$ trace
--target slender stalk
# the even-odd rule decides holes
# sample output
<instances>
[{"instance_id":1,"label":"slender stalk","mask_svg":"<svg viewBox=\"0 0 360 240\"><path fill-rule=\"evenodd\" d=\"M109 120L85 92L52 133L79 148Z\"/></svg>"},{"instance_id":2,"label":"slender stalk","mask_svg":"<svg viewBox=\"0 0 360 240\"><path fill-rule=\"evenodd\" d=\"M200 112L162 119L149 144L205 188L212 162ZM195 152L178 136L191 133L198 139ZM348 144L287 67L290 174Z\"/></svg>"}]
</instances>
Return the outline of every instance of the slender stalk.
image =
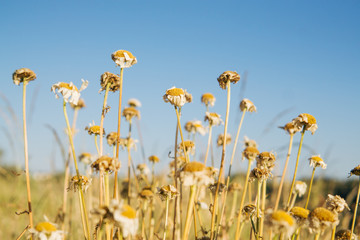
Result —
<instances>
[{"instance_id":1,"label":"slender stalk","mask_svg":"<svg viewBox=\"0 0 360 240\"><path fill-rule=\"evenodd\" d=\"M290 156L291 154L293 140L294 134L290 134L290 139L288 149L288 151L285 164L282 175L280 183L277 194L276 202L275 203L274 210L275 212L278 208L281 196L283 185L285 178L288 165Z\"/></svg>"},{"instance_id":2,"label":"slender stalk","mask_svg":"<svg viewBox=\"0 0 360 240\"><path fill-rule=\"evenodd\" d=\"M16 240L20 240L21 238L26 232L30 227L30 225L26 226L22 232L16 239Z\"/></svg>"},{"instance_id":3,"label":"slender stalk","mask_svg":"<svg viewBox=\"0 0 360 240\"><path fill-rule=\"evenodd\" d=\"M164 231L163 236L163 240L166 240L166 236L167 228L168 220L169 204L169 199L170 198L166 197L166 209L165 218Z\"/></svg>"},{"instance_id":4,"label":"slender stalk","mask_svg":"<svg viewBox=\"0 0 360 240\"><path fill-rule=\"evenodd\" d=\"M121 68L120 73L120 82L119 95L118 114L117 133L116 155L117 162L118 160L119 162L119 148L120 136L121 118L121 110L122 98L123 80L123 68ZM119 198L117 178L118 180L118 170L115 170L114 175L114 196L113 196L117 201Z\"/></svg>"},{"instance_id":5,"label":"slender stalk","mask_svg":"<svg viewBox=\"0 0 360 240\"><path fill-rule=\"evenodd\" d=\"M173 227L173 238L171 239L175 240L176 236L176 233L178 233L178 239L180 239L180 231L177 232L177 216L179 219L180 212L179 203L179 199L180 199L177 195L175 198L174 204L174 208ZM174 152L175 158L174 156L175 164L175 173L177 172L177 150L178 132L179 126L180 125L176 124L175 142L174 149L175 147ZM174 175L174 184L177 190L178 188L178 183L177 178L178 178L177 174L175 174ZM179 215L178 213L179 211ZM180 222L179 220L178 222Z\"/></svg>"},{"instance_id":6,"label":"slender stalk","mask_svg":"<svg viewBox=\"0 0 360 240\"><path fill-rule=\"evenodd\" d=\"M29 167L28 148L27 132L26 115L26 87L28 83L27 81L23 81L23 127L24 147L25 168L26 176L27 199L28 203L28 208L29 222L30 228L34 228L33 220L33 216L31 200L30 178Z\"/></svg>"},{"instance_id":7,"label":"slender stalk","mask_svg":"<svg viewBox=\"0 0 360 240\"><path fill-rule=\"evenodd\" d=\"M335 225L332 230L331 240L334 240L335 239L336 227ZM351 238L350 237L350 239L351 239Z\"/></svg>"},{"instance_id":8,"label":"slender stalk","mask_svg":"<svg viewBox=\"0 0 360 240\"><path fill-rule=\"evenodd\" d=\"M177 117L178 129L179 129L182 142L183 151L185 156L186 162L189 162L189 158L187 152L185 148L185 144L184 140L181 126L180 121L180 115L177 107L175 106L176 115Z\"/></svg>"},{"instance_id":9,"label":"slender stalk","mask_svg":"<svg viewBox=\"0 0 360 240\"><path fill-rule=\"evenodd\" d=\"M110 86L110 81L106 86L106 88L104 98L102 110L100 125L100 146L99 155L102 156L103 154L103 127L105 115L106 111L107 99Z\"/></svg>"},{"instance_id":10,"label":"slender stalk","mask_svg":"<svg viewBox=\"0 0 360 240\"><path fill-rule=\"evenodd\" d=\"M98 156L102 156L100 154L99 146L97 140L97 134L94 135L94 140L97 152Z\"/></svg>"},{"instance_id":11,"label":"slender stalk","mask_svg":"<svg viewBox=\"0 0 360 240\"><path fill-rule=\"evenodd\" d=\"M209 134L207 147L204 161L204 165L206 165L207 160L210 147L211 143L212 131L212 126L210 123L209 128Z\"/></svg>"},{"instance_id":12,"label":"slender stalk","mask_svg":"<svg viewBox=\"0 0 360 240\"><path fill-rule=\"evenodd\" d=\"M265 181L262 184L262 191L261 198L262 196L261 205L261 213L265 213L266 197L266 190L267 180L263 180ZM262 216L260 223L260 236L263 236L264 220L264 219Z\"/></svg>"},{"instance_id":13,"label":"slender stalk","mask_svg":"<svg viewBox=\"0 0 360 240\"><path fill-rule=\"evenodd\" d=\"M250 174L251 168L251 164L253 160L249 160L248 165L247 173L246 174L245 185L243 191L241 200L240 205L239 211L237 219L237 223L236 230L235 240L238 240L240 237L241 232L240 231L241 215L242 209L244 205L246 195L247 191L248 183L248 179Z\"/></svg>"},{"instance_id":14,"label":"slender stalk","mask_svg":"<svg viewBox=\"0 0 360 240\"><path fill-rule=\"evenodd\" d=\"M257 202L256 213L257 220L256 225L256 233L255 231L256 240L259 240L261 238L260 233L260 214L261 192L261 185L262 185L261 181L258 180L257 193L257 199L256 204Z\"/></svg>"},{"instance_id":15,"label":"slender stalk","mask_svg":"<svg viewBox=\"0 0 360 240\"><path fill-rule=\"evenodd\" d=\"M305 209L307 209L310 197L312 186L314 177L315 169L316 169L314 166L312 173L312 175L310 183L308 192L307 199L305 206Z\"/></svg>"},{"instance_id":16,"label":"slender stalk","mask_svg":"<svg viewBox=\"0 0 360 240\"><path fill-rule=\"evenodd\" d=\"M127 147L128 157L128 188L128 203L130 206L131 198L131 159L129 143ZM132 124L131 118L129 121L129 125L128 140L130 143L131 135L131 122ZM136 176L134 173L134 177L136 178Z\"/></svg>"},{"instance_id":17,"label":"slender stalk","mask_svg":"<svg viewBox=\"0 0 360 240\"><path fill-rule=\"evenodd\" d=\"M315 236L314 240L319 240L320 234L321 233L317 233ZM350 239L351 239L351 238L350 237Z\"/></svg>"},{"instance_id":18,"label":"slender stalk","mask_svg":"<svg viewBox=\"0 0 360 240\"><path fill-rule=\"evenodd\" d=\"M214 239L215 235L215 225L216 219L218 212L218 199L220 184L222 178L225 160L226 148L227 131L228 123L230 108L230 99L231 95L230 86L230 81L228 81L227 84L227 102L226 113L224 131L224 139L222 149L222 155L219 173L216 191L215 194L213 208L211 226L211 234L210 239Z\"/></svg>"},{"instance_id":19,"label":"slender stalk","mask_svg":"<svg viewBox=\"0 0 360 240\"><path fill-rule=\"evenodd\" d=\"M355 224L356 218L359 201L360 189L360 175L359 177L359 183L357 197L355 207L353 218L351 230L350 238L351 240L353 235Z\"/></svg>"},{"instance_id":20,"label":"slender stalk","mask_svg":"<svg viewBox=\"0 0 360 240\"><path fill-rule=\"evenodd\" d=\"M222 212L221 210L220 220L219 222L221 223L223 219L225 211L225 207L227 198L228 189L230 180L231 172L233 161L235 154L239 136L242 125L246 110L244 110L238 127L237 134L235 140L231 157L229 169L227 178L226 182L226 186L223 193L224 194L223 199ZM218 235L220 231L221 224L219 224L217 232Z\"/></svg>"},{"instance_id":21,"label":"slender stalk","mask_svg":"<svg viewBox=\"0 0 360 240\"><path fill-rule=\"evenodd\" d=\"M149 236L149 240L153 240L154 239L155 225L155 216L154 201L153 203L154 199L150 200L150 206L151 214L150 219Z\"/></svg>"},{"instance_id":22,"label":"slender stalk","mask_svg":"<svg viewBox=\"0 0 360 240\"><path fill-rule=\"evenodd\" d=\"M230 223L234 222L233 221L233 217L234 219L236 205L238 194L238 190L235 190L233 194L233 198L231 210L229 220L230 218Z\"/></svg>"},{"instance_id":23,"label":"slender stalk","mask_svg":"<svg viewBox=\"0 0 360 240\"><path fill-rule=\"evenodd\" d=\"M301 133L301 137L298 150L296 162L293 178L289 194L287 202L286 209L288 210L292 193L295 183L296 177L298 166L301 150L303 142L304 135L305 131L305 127L303 127L303 129Z\"/></svg>"},{"instance_id":24,"label":"slender stalk","mask_svg":"<svg viewBox=\"0 0 360 240\"><path fill-rule=\"evenodd\" d=\"M184 231L182 240L187 240L189 236L190 229L191 223L191 216L193 212L196 189L196 185L192 185L191 187L190 185L190 191L188 203L187 209L187 213L186 215Z\"/></svg>"},{"instance_id":25,"label":"slender stalk","mask_svg":"<svg viewBox=\"0 0 360 240\"><path fill-rule=\"evenodd\" d=\"M70 126L66 109L66 103L64 99L63 106L64 115L66 122L69 139L70 144L71 146L74 163L75 168L78 179L80 179L80 175L77 162L73 140L71 127ZM80 205L82 205L81 208L83 209L83 213L82 216L84 217L85 227L83 227L87 230L84 233L86 239L89 239L90 237L90 233L89 224L86 207L84 199L83 192L81 184L78 185L79 190L78 188L80 199Z\"/></svg>"}]
</instances>

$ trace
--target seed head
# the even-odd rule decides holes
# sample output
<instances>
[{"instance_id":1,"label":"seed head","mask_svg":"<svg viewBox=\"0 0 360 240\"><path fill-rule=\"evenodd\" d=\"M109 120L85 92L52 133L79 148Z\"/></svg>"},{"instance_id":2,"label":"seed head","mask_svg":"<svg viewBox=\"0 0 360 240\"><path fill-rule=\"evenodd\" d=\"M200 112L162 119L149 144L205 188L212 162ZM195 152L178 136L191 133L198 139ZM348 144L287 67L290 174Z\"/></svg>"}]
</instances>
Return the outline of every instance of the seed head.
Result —
<instances>
[{"instance_id":1,"label":"seed head","mask_svg":"<svg viewBox=\"0 0 360 240\"><path fill-rule=\"evenodd\" d=\"M106 86L109 84L110 84L109 89L109 91L115 92L119 90L120 88L120 82L121 80L119 76L115 74L108 72L106 72L101 75L100 82L101 87L99 91L100 92L106 90Z\"/></svg>"},{"instance_id":2,"label":"seed head","mask_svg":"<svg viewBox=\"0 0 360 240\"><path fill-rule=\"evenodd\" d=\"M360 165L357 166L350 171L349 176L349 177L353 175L360 176Z\"/></svg>"},{"instance_id":3,"label":"seed head","mask_svg":"<svg viewBox=\"0 0 360 240\"><path fill-rule=\"evenodd\" d=\"M157 193L161 199L163 201L164 201L168 198L169 199L174 199L177 195L178 197L179 193L175 187L171 185L165 185L160 188L158 188L158 192Z\"/></svg>"},{"instance_id":4,"label":"seed head","mask_svg":"<svg viewBox=\"0 0 360 240\"><path fill-rule=\"evenodd\" d=\"M240 103L240 109L243 113L245 111L252 112L256 112L256 108L252 101L251 101L248 99L243 99Z\"/></svg>"},{"instance_id":5,"label":"seed head","mask_svg":"<svg viewBox=\"0 0 360 240\"><path fill-rule=\"evenodd\" d=\"M31 70L27 68L20 68L22 69L17 69L13 74L12 78L15 85L20 85L21 82L27 82L32 81L36 79L36 74Z\"/></svg>"},{"instance_id":6,"label":"seed head","mask_svg":"<svg viewBox=\"0 0 360 240\"><path fill-rule=\"evenodd\" d=\"M243 159L245 158L249 160L255 160L256 158L259 154L259 150L255 147L246 147L242 153L242 157Z\"/></svg>"},{"instance_id":7,"label":"seed head","mask_svg":"<svg viewBox=\"0 0 360 240\"><path fill-rule=\"evenodd\" d=\"M293 194L297 194L300 197L304 195L306 193L307 185L305 182L301 181L296 181L295 184L294 191L293 189Z\"/></svg>"},{"instance_id":8,"label":"seed head","mask_svg":"<svg viewBox=\"0 0 360 240\"><path fill-rule=\"evenodd\" d=\"M222 89L226 89L226 86L229 80L231 82L234 84L236 83L240 80L240 76L237 72L233 71L226 71L220 75L217 80L218 80L219 84Z\"/></svg>"},{"instance_id":9,"label":"seed head","mask_svg":"<svg viewBox=\"0 0 360 240\"><path fill-rule=\"evenodd\" d=\"M350 209L345 200L338 195L333 196L335 195L328 194L328 196L326 200L326 208L334 212L339 213L343 212L345 208L349 210L351 210Z\"/></svg>"},{"instance_id":10,"label":"seed head","mask_svg":"<svg viewBox=\"0 0 360 240\"><path fill-rule=\"evenodd\" d=\"M108 156L105 155L100 157L91 165L94 170L99 171L105 171L109 172L118 170L120 167L120 163L116 158L112 158Z\"/></svg>"},{"instance_id":11,"label":"seed head","mask_svg":"<svg viewBox=\"0 0 360 240\"><path fill-rule=\"evenodd\" d=\"M295 125L293 120L292 122L290 122L286 124L284 125L286 126L280 127L279 128L283 129L290 134L295 134L297 132L301 131L301 125Z\"/></svg>"},{"instance_id":12,"label":"seed head","mask_svg":"<svg viewBox=\"0 0 360 240\"><path fill-rule=\"evenodd\" d=\"M223 146L224 142L224 136L223 134L219 134L217 140L217 146L219 147ZM228 145L231 143L232 138L230 134L228 133L227 132L225 144Z\"/></svg>"}]
</instances>

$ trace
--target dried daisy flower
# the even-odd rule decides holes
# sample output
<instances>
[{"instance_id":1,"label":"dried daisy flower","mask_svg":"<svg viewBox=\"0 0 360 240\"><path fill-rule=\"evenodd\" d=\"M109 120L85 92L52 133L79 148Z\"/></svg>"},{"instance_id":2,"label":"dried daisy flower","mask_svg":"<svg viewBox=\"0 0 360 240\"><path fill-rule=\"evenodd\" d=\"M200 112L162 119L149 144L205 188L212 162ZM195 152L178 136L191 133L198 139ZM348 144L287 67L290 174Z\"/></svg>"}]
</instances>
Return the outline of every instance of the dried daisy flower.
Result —
<instances>
[{"instance_id":1,"label":"dried daisy flower","mask_svg":"<svg viewBox=\"0 0 360 240\"><path fill-rule=\"evenodd\" d=\"M164 96L163 95L163 99L165 102L169 102L176 107L181 107L186 103L191 102L191 95L187 95L187 91L180 88L171 87L173 88L171 88L166 90L166 92Z\"/></svg>"},{"instance_id":2,"label":"dried daisy flower","mask_svg":"<svg viewBox=\"0 0 360 240\"><path fill-rule=\"evenodd\" d=\"M335 236L335 240L354 240L358 240L358 238L353 232L352 237L351 236L351 231L349 230L340 230L336 232ZM351 239L349 238L351 237Z\"/></svg>"},{"instance_id":3,"label":"dried daisy flower","mask_svg":"<svg viewBox=\"0 0 360 240\"><path fill-rule=\"evenodd\" d=\"M206 129L203 125L202 127L201 121L200 121L194 120L196 121L190 121L185 124L185 130L190 133L198 133L202 135L205 135L206 133Z\"/></svg>"},{"instance_id":4,"label":"dried daisy flower","mask_svg":"<svg viewBox=\"0 0 360 240\"><path fill-rule=\"evenodd\" d=\"M287 133L291 134L295 134L297 132L301 131L301 127L302 128L300 125L294 124L293 120L292 122L290 122L286 124L284 125L286 126L280 127L278 128L284 129Z\"/></svg>"},{"instance_id":5,"label":"dried daisy flower","mask_svg":"<svg viewBox=\"0 0 360 240\"><path fill-rule=\"evenodd\" d=\"M180 169L186 164L186 160L185 156L179 155L181 156L177 156L176 161L177 159L177 168ZM175 168L175 160L174 160L172 161L171 161L169 165L171 169L172 168Z\"/></svg>"},{"instance_id":6,"label":"dried daisy flower","mask_svg":"<svg viewBox=\"0 0 360 240\"><path fill-rule=\"evenodd\" d=\"M265 168L271 171L274 167L275 165L274 163L276 159L275 155L271 152L261 152L256 158L257 163L257 167L261 168Z\"/></svg>"},{"instance_id":7,"label":"dried daisy flower","mask_svg":"<svg viewBox=\"0 0 360 240\"><path fill-rule=\"evenodd\" d=\"M119 141L119 146L123 147L121 148L124 149L128 149L126 148L132 149L133 147L136 151L136 143L139 141L128 137L126 138L120 138Z\"/></svg>"},{"instance_id":8,"label":"dried daisy flower","mask_svg":"<svg viewBox=\"0 0 360 240\"><path fill-rule=\"evenodd\" d=\"M36 225L34 229L29 229L29 231L31 234L28 238L29 240L32 236L34 240L61 240L63 239L65 234L64 231L58 230L57 229L57 225L48 221L44 222L41 222Z\"/></svg>"},{"instance_id":9,"label":"dried daisy flower","mask_svg":"<svg viewBox=\"0 0 360 240\"><path fill-rule=\"evenodd\" d=\"M295 219L299 227L304 225L306 223L308 216L310 212L310 211L304 208L300 207L293 207L290 211L290 215L292 215Z\"/></svg>"},{"instance_id":10,"label":"dried daisy flower","mask_svg":"<svg viewBox=\"0 0 360 240\"><path fill-rule=\"evenodd\" d=\"M240 109L243 113L245 111L252 112L256 112L256 108L252 101L251 101L248 99L243 99L240 103Z\"/></svg>"},{"instance_id":11,"label":"dried daisy flower","mask_svg":"<svg viewBox=\"0 0 360 240\"><path fill-rule=\"evenodd\" d=\"M223 134L219 134L217 140L217 145L218 147L223 146L224 142L224 136ZM227 134L226 136L226 140L225 144L228 145L231 143L232 138L230 134Z\"/></svg>"},{"instance_id":12,"label":"dried daisy flower","mask_svg":"<svg viewBox=\"0 0 360 240\"><path fill-rule=\"evenodd\" d=\"M296 224L294 219L291 215L286 212L281 210L276 210L278 211L271 212L267 215L266 220L266 222L269 226L274 232L276 234L283 234L288 238L290 237L296 228Z\"/></svg>"},{"instance_id":13,"label":"dried daisy flower","mask_svg":"<svg viewBox=\"0 0 360 240\"><path fill-rule=\"evenodd\" d=\"M251 217L256 214L256 205L254 204L248 204L244 206L242 210L242 214L243 220L249 220L250 218Z\"/></svg>"},{"instance_id":14,"label":"dried daisy flower","mask_svg":"<svg viewBox=\"0 0 360 240\"><path fill-rule=\"evenodd\" d=\"M146 175L150 173L150 171L146 164L142 163L144 164L138 164L137 166L137 170L141 173L139 174L144 174Z\"/></svg>"},{"instance_id":15,"label":"dried daisy flower","mask_svg":"<svg viewBox=\"0 0 360 240\"><path fill-rule=\"evenodd\" d=\"M137 63L137 60L135 56L133 56L133 54L128 51L124 50L119 50L113 53L112 54L112 59L116 64L122 68L128 68Z\"/></svg>"},{"instance_id":16,"label":"dried daisy flower","mask_svg":"<svg viewBox=\"0 0 360 240\"><path fill-rule=\"evenodd\" d=\"M349 210L350 212L350 209L348 205L345 200L338 195L333 196L335 195L328 194L328 196L326 200L326 208L334 212L339 213L343 212L345 208Z\"/></svg>"},{"instance_id":17,"label":"dried daisy flower","mask_svg":"<svg viewBox=\"0 0 360 240\"><path fill-rule=\"evenodd\" d=\"M255 181L253 180L259 180L257 181L264 182L262 181L266 180L272 176L271 172L266 168L261 168L255 167L250 173L248 181L251 182Z\"/></svg>"},{"instance_id":18,"label":"dried daisy flower","mask_svg":"<svg viewBox=\"0 0 360 240\"><path fill-rule=\"evenodd\" d=\"M124 116L127 121L131 121L133 117L135 117L139 119L140 119L140 112L136 109L133 107L127 107L129 108L124 108L123 111L122 115Z\"/></svg>"},{"instance_id":19,"label":"dried daisy flower","mask_svg":"<svg viewBox=\"0 0 360 240\"><path fill-rule=\"evenodd\" d=\"M90 135L100 135L100 126L94 124L94 122L92 123L90 123L89 126L85 127L85 130L89 132L87 133ZM103 127L103 135L105 135L105 130Z\"/></svg>"},{"instance_id":20,"label":"dried daisy flower","mask_svg":"<svg viewBox=\"0 0 360 240\"><path fill-rule=\"evenodd\" d=\"M73 108L75 110L79 110L86 107L86 105L84 99L80 98L78 101L77 105L76 105L72 103L70 103L71 108Z\"/></svg>"},{"instance_id":21,"label":"dried daisy flower","mask_svg":"<svg viewBox=\"0 0 360 240\"><path fill-rule=\"evenodd\" d=\"M209 122L209 125L214 126L218 126L222 124L223 124L223 122L221 118L220 119L220 115L214 112L213 113L207 112L206 113L205 118L204 120Z\"/></svg>"},{"instance_id":22,"label":"dried daisy flower","mask_svg":"<svg viewBox=\"0 0 360 240\"><path fill-rule=\"evenodd\" d=\"M132 98L127 101L129 102L127 102L130 107L135 107L133 108L141 107L141 103L138 99Z\"/></svg>"},{"instance_id":23,"label":"dried daisy flower","mask_svg":"<svg viewBox=\"0 0 360 240\"><path fill-rule=\"evenodd\" d=\"M151 200L153 198L154 194L151 190L152 189L146 188L145 188L139 193L139 197L146 200Z\"/></svg>"},{"instance_id":24,"label":"dried daisy flower","mask_svg":"<svg viewBox=\"0 0 360 240\"><path fill-rule=\"evenodd\" d=\"M117 140L117 132L110 132L106 137L108 145L111 146L116 146Z\"/></svg>"},{"instance_id":25,"label":"dried daisy flower","mask_svg":"<svg viewBox=\"0 0 360 240\"><path fill-rule=\"evenodd\" d=\"M52 84L51 91L55 93L55 97L58 98L59 98L58 92L59 93L63 96L65 102L69 102L75 104L73 105L77 105L80 98L80 92L86 88L87 88L88 84L88 81L86 80L81 79L82 83L80 90L71 82L70 83L60 82L57 83L53 85Z\"/></svg>"},{"instance_id":26,"label":"dried daisy flower","mask_svg":"<svg viewBox=\"0 0 360 240\"><path fill-rule=\"evenodd\" d=\"M160 188L157 188L158 192L157 193L163 202L164 201L167 199L174 199L177 195L178 197L179 193L175 187L171 185L165 185Z\"/></svg>"},{"instance_id":27,"label":"dried daisy flower","mask_svg":"<svg viewBox=\"0 0 360 240\"><path fill-rule=\"evenodd\" d=\"M337 215L327 209L322 207L318 207L313 210L308 216L310 231L314 233L320 233L326 229L328 227L334 228L339 222Z\"/></svg>"},{"instance_id":28,"label":"dried daisy flower","mask_svg":"<svg viewBox=\"0 0 360 240\"><path fill-rule=\"evenodd\" d=\"M27 68L20 68L22 69L17 69L13 74L12 78L15 85L20 85L21 82L27 82L32 81L36 79L36 74L31 70Z\"/></svg>"},{"instance_id":29,"label":"dried daisy flower","mask_svg":"<svg viewBox=\"0 0 360 240\"><path fill-rule=\"evenodd\" d=\"M215 182L215 183L209 185L208 187L210 191L211 191L213 195L215 195L218 183L219 182ZM226 189L226 185L222 183L220 183L219 188L218 194L221 195L224 190Z\"/></svg>"},{"instance_id":30,"label":"dried daisy flower","mask_svg":"<svg viewBox=\"0 0 360 240\"><path fill-rule=\"evenodd\" d=\"M260 152L259 151L256 147L246 147L242 153L242 157L243 159L245 158L249 160L255 160L257 156L258 156Z\"/></svg>"},{"instance_id":31,"label":"dried daisy flower","mask_svg":"<svg viewBox=\"0 0 360 240\"><path fill-rule=\"evenodd\" d=\"M201 102L205 104L207 106L211 106L213 107L215 103L216 99L213 94L209 93L204 93L201 97Z\"/></svg>"},{"instance_id":32,"label":"dried daisy flower","mask_svg":"<svg viewBox=\"0 0 360 240\"><path fill-rule=\"evenodd\" d=\"M353 175L360 176L360 165L357 166L350 171L349 176L349 177Z\"/></svg>"},{"instance_id":33,"label":"dried daisy flower","mask_svg":"<svg viewBox=\"0 0 360 240\"><path fill-rule=\"evenodd\" d=\"M319 165L322 169L326 169L327 165L320 156L321 155L314 155L312 156L308 159L310 163L310 166L314 168L319 167Z\"/></svg>"},{"instance_id":34,"label":"dried daisy flower","mask_svg":"<svg viewBox=\"0 0 360 240\"><path fill-rule=\"evenodd\" d=\"M316 119L312 115L305 113L301 114L297 117L298 118L293 119L293 122L297 127L304 128L304 129L312 132L312 134L314 134L318 127L316 123Z\"/></svg>"},{"instance_id":35,"label":"dried daisy flower","mask_svg":"<svg viewBox=\"0 0 360 240\"><path fill-rule=\"evenodd\" d=\"M120 86L120 82L121 80L119 76L115 74L108 72L106 72L101 75L100 82L101 87L99 91L100 92L106 90L106 87L109 83L109 90L113 92L115 92L119 90Z\"/></svg>"},{"instance_id":36,"label":"dried daisy flower","mask_svg":"<svg viewBox=\"0 0 360 240\"><path fill-rule=\"evenodd\" d=\"M115 171L119 169L121 164L120 163L116 158L112 158L108 156L104 155L104 156L99 157L96 161L92 163L91 167L95 169L93 170L100 171L107 171L107 172L111 171Z\"/></svg>"},{"instance_id":37,"label":"dried daisy flower","mask_svg":"<svg viewBox=\"0 0 360 240\"><path fill-rule=\"evenodd\" d=\"M155 155L150 156L148 159L150 162L156 163L160 161L160 159Z\"/></svg>"},{"instance_id":38,"label":"dried daisy flower","mask_svg":"<svg viewBox=\"0 0 360 240\"><path fill-rule=\"evenodd\" d=\"M240 80L240 76L237 72L233 71L226 71L220 75L217 80L218 80L219 84L222 89L226 89L226 86L229 80L231 82L234 84L236 83Z\"/></svg>"},{"instance_id":39,"label":"dried daisy flower","mask_svg":"<svg viewBox=\"0 0 360 240\"><path fill-rule=\"evenodd\" d=\"M178 150L181 151L183 150L183 146L185 147L185 151L188 153L192 154L192 156L195 152L195 145L193 141L189 140L182 142L178 145Z\"/></svg>"},{"instance_id":40,"label":"dried daisy flower","mask_svg":"<svg viewBox=\"0 0 360 240\"><path fill-rule=\"evenodd\" d=\"M199 185L208 185L214 183L213 173L212 169L206 167L203 163L194 161L195 162L190 162L185 164L183 168L181 169L180 176L182 182L184 186Z\"/></svg>"},{"instance_id":41,"label":"dried daisy flower","mask_svg":"<svg viewBox=\"0 0 360 240\"><path fill-rule=\"evenodd\" d=\"M92 180L93 179L89 179L88 177L80 175L80 177L79 177L76 175L71 178L68 190L74 190L75 193L78 190L80 185L81 185L82 189L83 189L85 193L91 184Z\"/></svg>"},{"instance_id":42,"label":"dried daisy flower","mask_svg":"<svg viewBox=\"0 0 360 240\"><path fill-rule=\"evenodd\" d=\"M258 147L256 141L248 138L247 136L244 136L244 148L251 147L257 148Z\"/></svg>"},{"instance_id":43,"label":"dried daisy flower","mask_svg":"<svg viewBox=\"0 0 360 240\"><path fill-rule=\"evenodd\" d=\"M304 195L306 193L307 185L305 182L301 181L296 181L295 184L293 192L293 194L295 194L300 197Z\"/></svg>"},{"instance_id":44,"label":"dried daisy flower","mask_svg":"<svg viewBox=\"0 0 360 240\"><path fill-rule=\"evenodd\" d=\"M88 153L89 152L85 152L81 154L80 153L79 160L82 162L87 165L91 163L93 158L92 154Z\"/></svg>"}]
</instances>

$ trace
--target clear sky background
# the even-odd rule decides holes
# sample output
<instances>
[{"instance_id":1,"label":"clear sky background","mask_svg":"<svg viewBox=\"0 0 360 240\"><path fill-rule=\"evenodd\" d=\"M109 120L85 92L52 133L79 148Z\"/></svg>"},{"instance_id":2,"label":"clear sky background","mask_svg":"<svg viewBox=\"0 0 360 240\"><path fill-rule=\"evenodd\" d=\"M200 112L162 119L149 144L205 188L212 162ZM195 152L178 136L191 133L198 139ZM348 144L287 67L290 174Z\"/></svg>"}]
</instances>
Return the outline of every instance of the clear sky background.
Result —
<instances>
[{"instance_id":1,"label":"clear sky background","mask_svg":"<svg viewBox=\"0 0 360 240\"><path fill-rule=\"evenodd\" d=\"M243 78L239 83L231 86L232 93L229 131L234 137L240 117L239 103L244 96L253 101L258 109L257 113L246 115L241 133L241 142L245 134L258 142L260 151L276 151L278 158L277 172L282 171L289 138L285 132L277 127L283 125L301 113L310 113L317 118L319 128L315 134L306 133L300 163L300 176L308 176L312 173L307 160L312 154L320 154L328 164L327 170L318 170L317 174L345 179L349 171L360 163L358 151L360 130L359 124L360 86L360 1L354 1L13 1L0 1L0 74L1 84L0 115L0 147L4 152L1 161L7 164L23 164L23 152L21 116L21 88L13 84L11 76L16 69L24 67L32 69L37 75L37 79L28 85L28 132L31 172L47 172L53 169L59 171L63 169L63 161L53 135L46 125L56 128L64 144L68 142L64 133L65 123L62 110L62 101L56 99L50 91L51 85L60 81L73 82L80 87L82 77L90 81L89 87L82 94L88 107L80 112L77 127L79 131L75 139L77 155L84 151L96 153L93 139L83 129L94 120L99 125L103 95L98 93L101 74L107 71L119 74L119 70L111 59L111 53L119 49L131 51L138 58L138 63L131 68L124 71L124 103L130 98L137 98L142 102L140 123L147 156L157 154L162 161L157 170L166 170L169 162L168 152L173 149L176 118L173 106L163 102L162 97L166 90L173 86L184 88L194 96L194 102L183 106L182 126L186 121L196 119L203 120L205 108L200 102L201 95L206 92L212 92L218 101L212 110L225 117L226 92L219 87L216 79L223 72L229 70L237 71ZM108 103L112 108L104 121L106 132L116 131L118 93L110 93ZM198 136L196 140L198 153L197 160L202 160L200 152L205 151L208 136ZM296 135L289 170L292 175L300 135ZM239 143L235 170L245 170L245 163L238 160L243 146ZM142 163L141 150L133 153L135 163ZM127 134L128 124L122 121L122 135ZM219 166L220 151L215 146L214 153ZM224 130L222 126L214 130L215 137ZM121 151L120 158L126 160L126 153ZM228 148L227 161L230 156L232 145ZM138 133L135 126L134 135L138 139ZM106 152L110 154L111 150L106 146Z\"/></svg>"}]
</instances>

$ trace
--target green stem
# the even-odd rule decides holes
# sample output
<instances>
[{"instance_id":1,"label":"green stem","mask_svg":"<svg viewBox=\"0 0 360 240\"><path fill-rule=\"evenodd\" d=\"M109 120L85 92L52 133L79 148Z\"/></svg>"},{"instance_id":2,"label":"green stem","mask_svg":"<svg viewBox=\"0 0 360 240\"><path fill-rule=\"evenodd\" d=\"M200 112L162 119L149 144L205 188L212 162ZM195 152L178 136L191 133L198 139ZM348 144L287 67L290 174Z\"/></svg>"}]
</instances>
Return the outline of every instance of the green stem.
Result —
<instances>
[{"instance_id":1,"label":"green stem","mask_svg":"<svg viewBox=\"0 0 360 240\"><path fill-rule=\"evenodd\" d=\"M315 169L316 169L314 166L312 173L312 175L310 183L308 192L307 199L305 206L305 209L307 209L310 197L312 186L314 177Z\"/></svg>"},{"instance_id":2,"label":"green stem","mask_svg":"<svg viewBox=\"0 0 360 240\"><path fill-rule=\"evenodd\" d=\"M305 130L305 127L303 127L303 129L301 133L301 137L299 145L299 149L298 150L296 162L293 178L290 191L289 194L287 203L286 208L288 210L292 193L295 183L296 177L298 166L300 156L301 152Z\"/></svg>"}]
</instances>

